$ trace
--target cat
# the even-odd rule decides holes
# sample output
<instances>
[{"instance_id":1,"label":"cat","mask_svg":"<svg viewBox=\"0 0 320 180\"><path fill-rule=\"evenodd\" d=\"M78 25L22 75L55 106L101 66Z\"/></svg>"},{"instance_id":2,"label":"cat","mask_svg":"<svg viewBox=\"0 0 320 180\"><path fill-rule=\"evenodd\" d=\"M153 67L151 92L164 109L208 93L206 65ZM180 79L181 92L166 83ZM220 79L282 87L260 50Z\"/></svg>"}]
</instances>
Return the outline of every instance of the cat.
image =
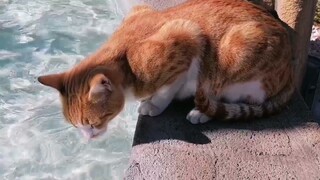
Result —
<instances>
[{"instance_id":1,"label":"cat","mask_svg":"<svg viewBox=\"0 0 320 180\"><path fill-rule=\"evenodd\" d=\"M173 99L182 99L194 97L195 107L187 114L186 119L194 124L205 123L211 119L226 121L230 120L259 118L279 112L289 102L295 89L293 76L292 55L288 32L268 11L252 3L241 0L192 0L163 11L157 11L146 5L135 7L109 39L101 48L69 71L63 73L40 76L37 80L44 85L55 88L60 92L63 108L63 113L67 120L76 127L80 128L86 138L94 138L102 134L106 131L108 123L122 110L127 97L130 93L137 99L141 101L138 111L141 115L157 116L163 112Z\"/></svg>"}]
</instances>

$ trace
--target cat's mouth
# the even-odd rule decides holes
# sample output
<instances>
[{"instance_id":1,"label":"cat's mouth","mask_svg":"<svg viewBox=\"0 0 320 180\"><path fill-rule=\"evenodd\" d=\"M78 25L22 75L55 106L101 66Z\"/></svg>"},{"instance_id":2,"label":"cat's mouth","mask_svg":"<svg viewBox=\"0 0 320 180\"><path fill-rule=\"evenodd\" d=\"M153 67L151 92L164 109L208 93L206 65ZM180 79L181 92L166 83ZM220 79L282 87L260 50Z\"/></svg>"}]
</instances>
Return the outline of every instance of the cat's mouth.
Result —
<instances>
[{"instance_id":1,"label":"cat's mouth","mask_svg":"<svg viewBox=\"0 0 320 180\"><path fill-rule=\"evenodd\" d=\"M80 126L77 128L79 128L83 136L88 140L95 139L102 135L107 129L106 127L100 129L89 127L91 126Z\"/></svg>"}]
</instances>

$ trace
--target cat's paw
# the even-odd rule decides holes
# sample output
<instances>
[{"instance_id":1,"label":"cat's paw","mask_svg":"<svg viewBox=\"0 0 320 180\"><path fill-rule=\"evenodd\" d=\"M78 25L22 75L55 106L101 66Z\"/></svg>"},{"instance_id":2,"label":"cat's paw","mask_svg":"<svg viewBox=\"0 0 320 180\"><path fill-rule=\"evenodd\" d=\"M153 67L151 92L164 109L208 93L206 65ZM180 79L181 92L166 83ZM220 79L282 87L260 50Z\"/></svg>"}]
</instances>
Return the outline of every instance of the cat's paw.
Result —
<instances>
[{"instance_id":1,"label":"cat's paw","mask_svg":"<svg viewBox=\"0 0 320 180\"><path fill-rule=\"evenodd\" d=\"M160 108L151 103L148 99L147 101L145 101L141 102L139 107L138 110L139 114L144 115L155 116L160 115L163 111L164 110Z\"/></svg>"},{"instance_id":2,"label":"cat's paw","mask_svg":"<svg viewBox=\"0 0 320 180\"><path fill-rule=\"evenodd\" d=\"M206 115L202 113L198 110L196 109L194 109L190 111L186 118L193 124L200 124L208 122L211 118Z\"/></svg>"}]
</instances>

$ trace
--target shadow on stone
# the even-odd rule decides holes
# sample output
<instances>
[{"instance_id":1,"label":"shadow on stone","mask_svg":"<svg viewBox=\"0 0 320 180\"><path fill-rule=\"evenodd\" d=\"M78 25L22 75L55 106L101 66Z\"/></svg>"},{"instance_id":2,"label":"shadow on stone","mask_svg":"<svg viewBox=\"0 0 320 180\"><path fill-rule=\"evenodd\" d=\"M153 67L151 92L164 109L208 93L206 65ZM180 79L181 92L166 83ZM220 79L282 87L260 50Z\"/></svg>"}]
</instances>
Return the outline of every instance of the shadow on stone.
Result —
<instances>
[{"instance_id":1,"label":"shadow on stone","mask_svg":"<svg viewBox=\"0 0 320 180\"><path fill-rule=\"evenodd\" d=\"M211 142L209 138L203 134L201 129L192 124L188 122L185 118L187 114L193 107L193 102L191 99L186 101L180 102L173 102L161 115L156 117L144 116L140 115L138 121L133 145L137 145L141 144L148 143L155 141L169 139L176 139L196 144L206 144Z\"/></svg>"},{"instance_id":2,"label":"shadow on stone","mask_svg":"<svg viewBox=\"0 0 320 180\"><path fill-rule=\"evenodd\" d=\"M161 116L154 117L144 116L139 116L139 118L136 129L133 146L148 143L164 140L178 140L194 144L207 144L211 142L212 137L208 137L207 134L214 131L233 130L242 131L249 130L253 131L276 130L288 129L303 125L304 124L311 121L309 109L303 101L300 95L296 94L293 98L288 108L281 113L267 118L258 119L247 122L223 122L216 120L200 125L194 125L185 119L188 112L192 109L194 105L192 100L189 100L181 102L173 102Z\"/></svg>"}]
</instances>

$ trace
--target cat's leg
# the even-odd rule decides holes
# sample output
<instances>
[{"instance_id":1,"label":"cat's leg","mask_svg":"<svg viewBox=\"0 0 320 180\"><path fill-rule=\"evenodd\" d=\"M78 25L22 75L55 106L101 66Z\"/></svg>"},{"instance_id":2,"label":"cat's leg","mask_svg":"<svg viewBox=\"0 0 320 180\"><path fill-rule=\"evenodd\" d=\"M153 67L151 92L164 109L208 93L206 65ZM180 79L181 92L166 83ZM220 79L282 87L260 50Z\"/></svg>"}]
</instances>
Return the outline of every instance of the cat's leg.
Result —
<instances>
[{"instance_id":1,"label":"cat's leg","mask_svg":"<svg viewBox=\"0 0 320 180\"><path fill-rule=\"evenodd\" d=\"M218 98L213 95L211 89L213 89L208 82L204 83L198 88L196 93L195 100L196 107L188 114L187 118L191 123L195 124L204 123L208 121L214 117L218 119L229 119L236 118L242 116L248 116L245 114L250 114L250 109L258 109L254 106L260 107L258 106L265 101L265 93L262 88L262 84L257 81L249 81L245 83L236 83L226 87L222 89L221 94Z\"/></svg>"},{"instance_id":2,"label":"cat's leg","mask_svg":"<svg viewBox=\"0 0 320 180\"><path fill-rule=\"evenodd\" d=\"M238 83L225 87L221 93L221 97L217 98L211 93L210 89L214 89L209 87L203 86L198 89L195 97L195 101L196 107L188 114L187 118L191 123L195 124L204 123L210 120L212 116L218 119L224 119L235 118L244 114L240 111L248 111L250 105L257 105L262 104L265 100L265 92L261 88L261 83L254 81L250 81L245 83Z\"/></svg>"},{"instance_id":3,"label":"cat's leg","mask_svg":"<svg viewBox=\"0 0 320 180\"><path fill-rule=\"evenodd\" d=\"M198 108L195 108L193 109L189 112L187 116L187 120L188 120L193 124L200 124L208 122L211 118L205 114L201 112L200 111Z\"/></svg>"},{"instance_id":4,"label":"cat's leg","mask_svg":"<svg viewBox=\"0 0 320 180\"><path fill-rule=\"evenodd\" d=\"M191 123L195 124L204 123L208 121L213 117L220 120L227 121L232 120L249 119L254 117L258 118L275 113L284 107L286 103L291 96L294 91L294 86L291 79L290 82L274 97L267 99L266 98L264 89L257 82L242 83L241 87L239 84L234 84L226 87L222 93L223 96L218 99L211 95L210 90L211 88L204 90L206 88L199 88L196 93L195 100L196 108L191 111L188 115L187 118ZM221 98L226 99L221 102ZM233 91L235 87L238 90ZM229 92L233 92L230 95Z\"/></svg>"},{"instance_id":5,"label":"cat's leg","mask_svg":"<svg viewBox=\"0 0 320 180\"><path fill-rule=\"evenodd\" d=\"M140 107L138 109L139 114L152 116L156 116L162 113L168 106L174 98L177 93L185 82L186 80L186 73L182 74L180 77L171 84L165 86L160 89L150 98L140 103Z\"/></svg>"},{"instance_id":6,"label":"cat's leg","mask_svg":"<svg viewBox=\"0 0 320 180\"><path fill-rule=\"evenodd\" d=\"M208 92L207 94L205 90L204 92L204 88L198 88L195 97L195 101L196 107L191 110L188 114L186 118L189 121L193 124L200 124L208 122L211 118L204 113L201 112L200 109L203 109L203 106L210 106L210 100L209 102L210 95Z\"/></svg>"}]
</instances>

